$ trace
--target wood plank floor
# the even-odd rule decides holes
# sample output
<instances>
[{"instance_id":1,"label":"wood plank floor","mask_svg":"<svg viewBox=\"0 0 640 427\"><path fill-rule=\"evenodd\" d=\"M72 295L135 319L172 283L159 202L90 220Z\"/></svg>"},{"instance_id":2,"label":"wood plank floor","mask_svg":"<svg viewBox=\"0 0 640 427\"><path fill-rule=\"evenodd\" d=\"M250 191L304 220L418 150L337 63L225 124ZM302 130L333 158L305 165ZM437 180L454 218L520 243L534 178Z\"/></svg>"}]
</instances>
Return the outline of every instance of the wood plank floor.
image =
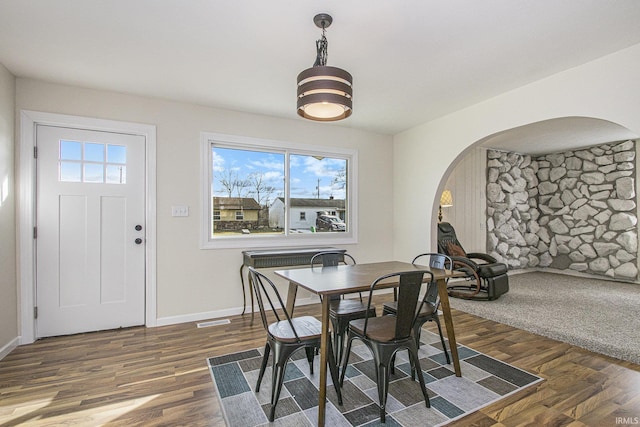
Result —
<instances>
[{"instance_id":1,"label":"wood plank floor","mask_svg":"<svg viewBox=\"0 0 640 427\"><path fill-rule=\"evenodd\" d=\"M153 328L141 327L43 339L33 344L17 348L0 362L0 427L17 426L98 426L223 426L224 422L205 359L209 357L264 346L264 333L257 317L254 326L250 326L250 316L234 316L229 324L199 329L192 323ZM452 426L591 426L596 427L640 424L640 366L605 357L562 343L454 310L455 332L460 343L543 377L545 382L485 408L457 422ZM296 314L319 315L319 305L300 307Z\"/></svg>"}]
</instances>

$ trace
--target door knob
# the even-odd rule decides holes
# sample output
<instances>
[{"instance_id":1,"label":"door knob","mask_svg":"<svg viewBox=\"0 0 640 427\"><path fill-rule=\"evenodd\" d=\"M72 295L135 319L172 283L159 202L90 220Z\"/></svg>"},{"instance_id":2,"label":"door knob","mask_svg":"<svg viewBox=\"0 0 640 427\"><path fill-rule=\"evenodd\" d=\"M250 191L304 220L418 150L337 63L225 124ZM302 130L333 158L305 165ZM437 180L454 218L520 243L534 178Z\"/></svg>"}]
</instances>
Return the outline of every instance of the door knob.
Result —
<instances>
[{"instance_id":1,"label":"door knob","mask_svg":"<svg viewBox=\"0 0 640 427\"><path fill-rule=\"evenodd\" d=\"M135 241L135 243L139 245L140 244L142 243L142 239L140 238L136 238Z\"/></svg>"},{"instance_id":2,"label":"door knob","mask_svg":"<svg viewBox=\"0 0 640 427\"><path fill-rule=\"evenodd\" d=\"M142 226L140 225L136 225L135 228L136 231L140 231L142 230Z\"/></svg>"}]
</instances>

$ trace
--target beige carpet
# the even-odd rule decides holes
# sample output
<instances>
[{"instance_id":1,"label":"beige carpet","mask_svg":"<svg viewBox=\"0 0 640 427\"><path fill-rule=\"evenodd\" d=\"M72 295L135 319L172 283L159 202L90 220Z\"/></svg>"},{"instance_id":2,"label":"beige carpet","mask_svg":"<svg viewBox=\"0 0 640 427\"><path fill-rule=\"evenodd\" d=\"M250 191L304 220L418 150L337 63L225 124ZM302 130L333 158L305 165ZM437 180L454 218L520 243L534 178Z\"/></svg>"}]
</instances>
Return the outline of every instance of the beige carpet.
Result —
<instances>
[{"instance_id":1,"label":"beige carpet","mask_svg":"<svg viewBox=\"0 0 640 427\"><path fill-rule=\"evenodd\" d=\"M450 297L451 306L456 309L587 349L599 353L635 363L640 365L640 285L595 279L582 278L551 273L534 272L510 275L510 291L494 301L469 301Z\"/></svg>"}]
</instances>

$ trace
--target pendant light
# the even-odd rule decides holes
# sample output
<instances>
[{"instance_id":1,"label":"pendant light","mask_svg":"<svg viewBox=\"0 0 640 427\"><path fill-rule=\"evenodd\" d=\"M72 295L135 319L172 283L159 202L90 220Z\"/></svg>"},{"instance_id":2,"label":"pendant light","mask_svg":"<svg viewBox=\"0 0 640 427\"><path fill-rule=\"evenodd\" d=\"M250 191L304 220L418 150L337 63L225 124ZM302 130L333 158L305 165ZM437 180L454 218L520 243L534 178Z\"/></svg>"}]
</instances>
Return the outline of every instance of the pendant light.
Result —
<instances>
[{"instance_id":1,"label":"pendant light","mask_svg":"<svg viewBox=\"0 0 640 427\"><path fill-rule=\"evenodd\" d=\"M352 114L352 75L343 69L326 65L328 43L324 31L332 24L332 17L325 13L314 16L314 23L323 31L320 39L316 41L317 56L314 65L300 73L297 78L297 111L300 116L314 121L335 121L345 119Z\"/></svg>"}]
</instances>

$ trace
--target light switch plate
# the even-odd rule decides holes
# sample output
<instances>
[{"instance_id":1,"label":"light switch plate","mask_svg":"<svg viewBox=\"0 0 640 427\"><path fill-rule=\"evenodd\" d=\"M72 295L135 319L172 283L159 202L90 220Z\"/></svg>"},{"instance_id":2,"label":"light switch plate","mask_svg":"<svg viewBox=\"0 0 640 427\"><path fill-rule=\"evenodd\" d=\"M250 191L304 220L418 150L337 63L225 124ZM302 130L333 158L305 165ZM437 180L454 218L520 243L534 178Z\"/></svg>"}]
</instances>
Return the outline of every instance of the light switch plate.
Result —
<instances>
[{"instance_id":1,"label":"light switch plate","mask_svg":"<svg viewBox=\"0 0 640 427\"><path fill-rule=\"evenodd\" d=\"M172 208L171 212L173 217L188 217L189 215L189 207L187 206L172 206Z\"/></svg>"}]
</instances>

